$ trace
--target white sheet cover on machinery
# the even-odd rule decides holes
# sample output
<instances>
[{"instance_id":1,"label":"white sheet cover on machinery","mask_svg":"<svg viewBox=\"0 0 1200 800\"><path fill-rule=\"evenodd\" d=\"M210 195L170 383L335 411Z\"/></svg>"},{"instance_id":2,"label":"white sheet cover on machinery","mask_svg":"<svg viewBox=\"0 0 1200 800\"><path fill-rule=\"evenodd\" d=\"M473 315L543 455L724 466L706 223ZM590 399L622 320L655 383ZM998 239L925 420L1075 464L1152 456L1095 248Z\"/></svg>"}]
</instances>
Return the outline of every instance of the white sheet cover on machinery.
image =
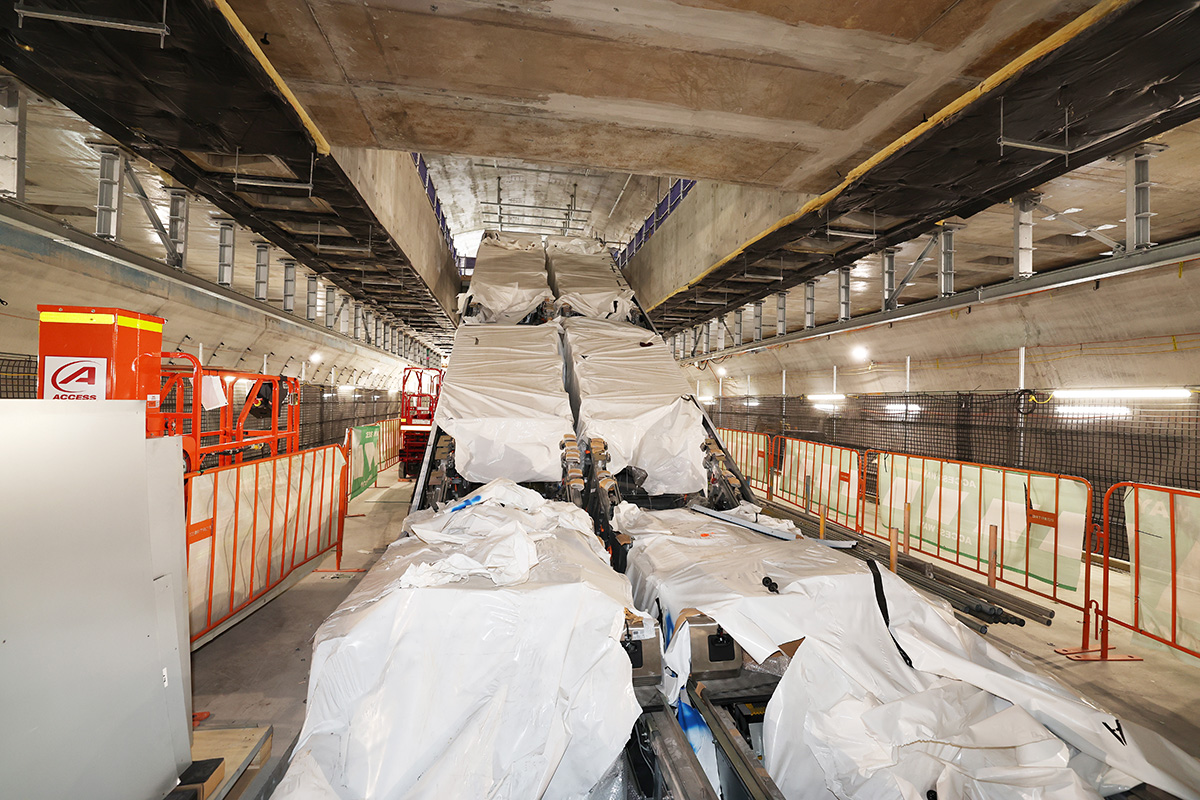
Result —
<instances>
[{"instance_id":1,"label":"white sheet cover on machinery","mask_svg":"<svg viewBox=\"0 0 1200 800\"><path fill-rule=\"evenodd\" d=\"M435 414L435 423L455 439L455 466L459 473L472 482L484 483L504 476L518 482L560 480L562 473L560 444L564 436L575 432L570 402L563 385L563 360L560 329L556 321L540 325L493 325L459 326Z\"/></svg>"},{"instance_id":2,"label":"white sheet cover on machinery","mask_svg":"<svg viewBox=\"0 0 1200 800\"><path fill-rule=\"evenodd\" d=\"M760 664L784 645L802 639L765 711L764 766L787 798L924 799L932 788L939 798L1078 800L1111 794L1144 781L1190 800L1200 797L1200 763L1152 731L1102 711L1054 681L1033 672L954 619L949 607L930 601L884 567L875 576L866 563L811 540L780 541L686 510L644 511L626 503L617 508L616 526L634 539L627 563L636 603L651 614L660 608L666 630L686 607L713 617ZM676 633L667 649L665 665L685 677L689 668L688 635ZM770 593L761 582L769 576L780 593ZM891 624L885 623L879 592L885 600ZM666 688L677 692L682 678Z\"/></svg>"},{"instance_id":3,"label":"white sheet cover on machinery","mask_svg":"<svg viewBox=\"0 0 1200 800\"><path fill-rule=\"evenodd\" d=\"M487 485L469 499L446 510L414 512L403 525L410 534L395 541L315 635L305 722L288 770L273 800L477 800L481 798L569 800L587 797L621 753L640 710L633 691L631 662L620 644L626 609L634 608L628 581L610 568L587 513L569 503L547 501L534 492L503 479Z\"/></svg>"},{"instance_id":4,"label":"white sheet cover on machinery","mask_svg":"<svg viewBox=\"0 0 1200 800\"><path fill-rule=\"evenodd\" d=\"M488 323L516 324L545 301L554 299L549 286L544 251L540 238L490 235L483 239L477 252L475 264L467 291L459 296L459 311L465 324ZM471 302L478 306L477 312L469 315L464 313Z\"/></svg>"},{"instance_id":5,"label":"white sheet cover on machinery","mask_svg":"<svg viewBox=\"0 0 1200 800\"><path fill-rule=\"evenodd\" d=\"M702 447L706 435L700 410L689 397L692 393L667 347L658 335L632 324L572 316L563 320L568 354L568 386L581 440L597 437L605 440L611 460L609 469L614 475L630 464L647 472L643 487L650 495L691 493L703 490L706 484Z\"/></svg>"},{"instance_id":6,"label":"white sheet cover on machinery","mask_svg":"<svg viewBox=\"0 0 1200 800\"><path fill-rule=\"evenodd\" d=\"M559 308L569 306L571 310L584 316L600 319L626 320L634 305L634 293L617 269L611 257L599 243L583 240L552 237L546 250L551 285L556 297L555 305Z\"/></svg>"}]
</instances>

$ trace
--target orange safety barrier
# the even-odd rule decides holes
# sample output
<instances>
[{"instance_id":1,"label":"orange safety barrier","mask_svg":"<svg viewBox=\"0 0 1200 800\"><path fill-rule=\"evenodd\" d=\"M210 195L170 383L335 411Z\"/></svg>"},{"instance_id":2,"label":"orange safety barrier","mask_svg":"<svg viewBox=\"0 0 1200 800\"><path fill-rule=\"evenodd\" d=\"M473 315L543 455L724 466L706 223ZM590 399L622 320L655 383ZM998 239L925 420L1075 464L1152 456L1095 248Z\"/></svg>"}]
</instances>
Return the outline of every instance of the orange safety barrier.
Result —
<instances>
[{"instance_id":1,"label":"orange safety barrier","mask_svg":"<svg viewBox=\"0 0 1200 800\"><path fill-rule=\"evenodd\" d=\"M1101 586L1099 599L1092 598L1092 582L1087 582L1082 647L1057 650L1075 661L1141 660L1133 656L1112 654L1109 642L1110 622L1177 650L1200 657L1200 571L1196 568L1200 558L1200 491L1122 481L1112 486L1105 495L1103 525L1096 538L1098 548L1089 550L1089 562L1096 556L1101 557ZM1129 572L1114 573L1109 544L1113 533L1113 501L1119 496L1122 500L1130 555Z\"/></svg>"},{"instance_id":2,"label":"orange safety barrier","mask_svg":"<svg viewBox=\"0 0 1200 800\"><path fill-rule=\"evenodd\" d=\"M192 366L183 369L172 367L163 368L160 392L161 412L168 435L182 435L189 469L199 469L205 456L216 455L219 467L241 462L247 450L264 448L272 455L296 452L299 441L299 405L291 400L299 398L299 379L228 370L203 368L194 356L181 352L161 353L161 359L186 359ZM217 377L225 402L219 411L219 421L206 429L203 425L201 396L203 377ZM280 404L286 404L284 424L280 424ZM240 404L235 397L244 388L246 393ZM259 428L250 423L252 419L263 420ZM186 401L189 381L190 403Z\"/></svg>"},{"instance_id":3,"label":"orange safety barrier","mask_svg":"<svg viewBox=\"0 0 1200 800\"><path fill-rule=\"evenodd\" d=\"M380 428L379 451L379 470L382 471L394 466L399 463L403 437L402 418L391 418L379 421Z\"/></svg>"},{"instance_id":4,"label":"orange safety barrier","mask_svg":"<svg viewBox=\"0 0 1200 800\"><path fill-rule=\"evenodd\" d=\"M772 440L773 466L771 492L775 500L824 517L829 520L854 530L859 530L860 487L859 452L853 449L815 443L792 437L779 435Z\"/></svg>"},{"instance_id":5,"label":"orange safety barrier","mask_svg":"<svg viewBox=\"0 0 1200 800\"><path fill-rule=\"evenodd\" d=\"M342 446L332 445L189 474L185 482L185 502L187 525L187 559L190 606L191 639L194 649L272 596L296 570L334 549L340 570L342 538L347 502L347 455Z\"/></svg>"},{"instance_id":6,"label":"orange safety barrier","mask_svg":"<svg viewBox=\"0 0 1200 800\"><path fill-rule=\"evenodd\" d=\"M899 550L919 552L986 576L991 584L1007 583L1075 608L1083 608L1087 576L1081 575L1092 493L1091 484L1078 477L871 450L860 456L857 450L779 436L720 428L723 440L752 488L765 492L768 499L796 507L857 532L889 541L895 536Z\"/></svg>"},{"instance_id":7,"label":"orange safety barrier","mask_svg":"<svg viewBox=\"0 0 1200 800\"><path fill-rule=\"evenodd\" d=\"M990 584L1005 583L1080 609L1082 560L1093 492L1088 481L1071 476L903 454L867 451L867 463L874 461L878 480L873 499L863 499L860 532L890 541L894 529L904 551L913 550L987 576Z\"/></svg>"},{"instance_id":8,"label":"orange safety barrier","mask_svg":"<svg viewBox=\"0 0 1200 800\"><path fill-rule=\"evenodd\" d=\"M772 437L768 434L721 428L718 431L723 442L751 488L765 491L771 498L771 466L773 462Z\"/></svg>"}]
</instances>

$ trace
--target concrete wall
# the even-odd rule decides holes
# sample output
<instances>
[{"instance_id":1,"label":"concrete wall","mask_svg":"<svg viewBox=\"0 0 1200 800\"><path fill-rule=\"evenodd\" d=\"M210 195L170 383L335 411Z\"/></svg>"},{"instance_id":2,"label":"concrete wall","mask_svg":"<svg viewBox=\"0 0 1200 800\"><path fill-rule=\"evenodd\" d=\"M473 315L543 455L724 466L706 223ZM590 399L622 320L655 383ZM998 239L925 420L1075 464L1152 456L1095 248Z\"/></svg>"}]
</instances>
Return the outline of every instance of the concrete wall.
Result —
<instances>
[{"instance_id":1,"label":"concrete wall","mask_svg":"<svg viewBox=\"0 0 1200 800\"><path fill-rule=\"evenodd\" d=\"M207 366L261 371L264 354L268 354L268 372L299 377L303 363L307 378L326 381L333 364L347 377L351 370L367 376L361 385L388 387L397 382L408 362L304 320L302 295L298 304L299 314L294 316L110 244L91 240L97 249L73 245L66 228L58 237L9 220L0 219L0 258L4 275L0 295L8 304L0 309L0 351L27 354L37 354L38 304L113 306L165 317L163 350L179 349L196 355L202 342Z\"/></svg>"},{"instance_id":2,"label":"concrete wall","mask_svg":"<svg viewBox=\"0 0 1200 800\"><path fill-rule=\"evenodd\" d=\"M432 292L438 303L452 319L456 319L457 296L461 289L461 281L416 168L409 153L405 151L390 151L360 148L334 148L333 155Z\"/></svg>"},{"instance_id":3,"label":"concrete wall","mask_svg":"<svg viewBox=\"0 0 1200 800\"><path fill-rule=\"evenodd\" d=\"M782 370L787 370L787 394L831 392L833 366L838 366L838 391L849 393L904 391L906 355L912 359L911 384L912 391L942 391L1012 389L1018 386L1018 347L1027 347L1026 387L1038 389L1200 385L1200 259L1122 277L1087 283L872 328L783 345L751 354L734 356L707 370L685 369L692 386L700 379L702 394L717 394L716 367L725 368L724 394L746 394L747 381L753 394L778 394L782 388ZM858 347L867 349L867 361L856 361L853 354Z\"/></svg>"},{"instance_id":4,"label":"concrete wall","mask_svg":"<svg viewBox=\"0 0 1200 800\"><path fill-rule=\"evenodd\" d=\"M721 260L782 218L794 212L809 199L809 195L748 187L739 185L701 181L696 183L687 196L630 261L625 270L625 275L645 309L652 309L672 294L700 277Z\"/></svg>"}]
</instances>

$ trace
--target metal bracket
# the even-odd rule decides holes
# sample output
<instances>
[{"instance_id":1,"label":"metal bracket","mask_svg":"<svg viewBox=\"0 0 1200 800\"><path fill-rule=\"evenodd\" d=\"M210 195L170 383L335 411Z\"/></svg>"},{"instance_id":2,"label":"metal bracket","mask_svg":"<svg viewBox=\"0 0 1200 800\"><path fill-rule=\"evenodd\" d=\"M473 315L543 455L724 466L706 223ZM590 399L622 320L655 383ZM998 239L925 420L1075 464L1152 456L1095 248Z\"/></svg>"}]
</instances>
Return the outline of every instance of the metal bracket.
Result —
<instances>
[{"instance_id":1,"label":"metal bracket","mask_svg":"<svg viewBox=\"0 0 1200 800\"><path fill-rule=\"evenodd\" d=\"M1075 220L1066 214L1054 210L1037 201L1034 206L1044 214L1043 221L1051 221L1058 220L1064 222L1077 231L1086 235L1111 248L1114 256L1124 254L1125 249L1124 245Z\"/></svg>"},{"instance_id":2,"label":"metal bracket","mask_svg":"<svg viewBox=\"0 0 1200 800\"><path fill-rule=\"evenodd\" d=\"M156 24L73 12L42 9L31 7L19 1L14 4L14 10L18 16L18 27L22 29L26 18L47 20L93 27L97 27L158 35L160 39L160 49L165 48L165 37L171 33L166 21L167 0L163 0L163 22Z\"/></svg>"},{"instance_id":3,"label":"metal bracket","mask_svg":"<svg viewBox=\"0 0 1200 800\"><path fill-rule=\"evenodd\" d=\"M910 266L907 272L897 285L889 298L887 304L889 308L897 308L899 296L915 276L924 262L929 260L930 254L939 241L941 236L940 231L933 234L917 258Z\"/></svg>"},{"instance_id":4,"label":"metal bracket","mask_svg":"<svg viewBox=\"0 0 1200 800\"><path fill-rule=\"evenodd\" d=\"M147 217L164 246L167 253L166 262L171 266L178 268L182 267L182 257L173 240L157 215L129 160L124 158L123 166L125 175L129 182Z\"/></svg>"}]
</instances>

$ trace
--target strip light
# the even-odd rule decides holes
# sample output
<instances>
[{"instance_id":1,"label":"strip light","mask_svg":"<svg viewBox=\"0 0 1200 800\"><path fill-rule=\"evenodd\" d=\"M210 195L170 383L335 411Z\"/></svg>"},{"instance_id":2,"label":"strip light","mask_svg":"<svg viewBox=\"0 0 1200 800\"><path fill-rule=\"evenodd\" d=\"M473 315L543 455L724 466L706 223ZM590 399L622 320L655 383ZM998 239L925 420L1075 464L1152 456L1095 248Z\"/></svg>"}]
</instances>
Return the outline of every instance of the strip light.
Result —
<instances>
[{"instance_id":1,"label":"strip light","mask_svg":"<svg viewBox=\"0 0 1200 800\"><path fill-rule=\"evenodd\" d=\"M1131 411L1128 407L1120 406L1080 406L1076 407L1062 406L1055 409L1057 413L1063 416L1078 417L1091 417L1095 416L1106 417L1125 417L1131 415Z\"/></svg>"},{"instance_id":2,"label":"strip light","mask_svg":"<svg viewBox=\"0 0 1200 800\"><path fill-rule=\"evenodd\" d=\"M815 395L808 395L807 399L814 402L837 402L845 399L845 394L817 394Z\"/></svg>"},{"instance_id":3,"label":"strip light","mask_svg":"<svg viewBox=\"0 0 1200 800\"><path fill-rule=\"evenodd\" d=\"M1053 390L1051 397L1056 399L1188 399L1191 395L1191 391L1186 388L1132 388L1128 389L1089 389L1067 390Z\"/></svg>"},{"instance_id":4,"label":"strip light","mask_svg":"<svg viewBox=\"0 0 1200 800\"><path fill-rule=\"evenodd\" d=\"M891 404L887 404L885 408L886 412L891 414L918 413L922 410L920 406L915 404L893 403Z\"/></svg>"}]
</instances>

